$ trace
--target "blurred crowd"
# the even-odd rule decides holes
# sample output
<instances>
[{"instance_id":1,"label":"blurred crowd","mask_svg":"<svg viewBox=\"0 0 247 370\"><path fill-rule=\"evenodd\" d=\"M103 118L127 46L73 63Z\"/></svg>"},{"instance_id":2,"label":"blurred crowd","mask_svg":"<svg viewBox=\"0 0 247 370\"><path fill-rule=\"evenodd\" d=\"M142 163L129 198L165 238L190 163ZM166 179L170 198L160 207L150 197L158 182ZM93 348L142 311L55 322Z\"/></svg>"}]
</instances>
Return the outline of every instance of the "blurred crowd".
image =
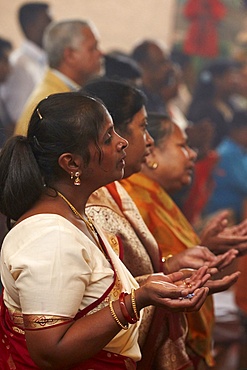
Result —
<instances>
[{"instance_id":1,"label":"blurred crowd","mask_svg":"<svg viewBox=\"0 0 247 370\"><path fill-rule=\"evenodd\" d=\"M104 94L100 95L97 89L97 81L113 81L122 82L136 88L144 93L149 129L153 142L149 143L153 147L140 173L129 172L131 176L121 181L121 185L133 199L146 224L161 248L163 257L181 252L185 249L199 244L209 248L216 255L226 251L208 244L204 233L211 221L220 217L232 231L232 237L238 235L234 228L243 224L247 216L247 56L241 53L225 57L217 56L205 62L199 72L193 69L193 58L187 54L180 45L174 45L171 51L161 40L143 39L127 54L118 49L104 54L100 47L97 27L91 21L78 19L57 21L52 18L48 2L25 3L19 8L18 15L19 24L23 34L23 41L20 47L13 51L12 40L0 39L0 147L13 135L25 135L32 112L38 102L50 94L83 90L95 93L104 103ZM229 275L241 270L238 281L227 289L214 295L215 319L213 326L213 349L216 363L206 358L207 367L214 369L234 370L247 368L247 360L244 353L247 329L247 296L245 292L247 277L247 256L239 248L239 256L229 268ZM95 218L100 214L95 208L101 201L95 200L87 207L91 217ZM1 242L7 232L6 218L1 214ZM174 126L173 133L163 141L163 135L171 129L171 121ZM224 361L229 359L236 357L235 362L228 367ZM124 262L129 269L136 270L129 259ZM180 158L176 148L183 152L185 160ZM175 142L174 150L169 148ZM156 369L164 369L158 365Z\"/></svg>"}]
</instances>

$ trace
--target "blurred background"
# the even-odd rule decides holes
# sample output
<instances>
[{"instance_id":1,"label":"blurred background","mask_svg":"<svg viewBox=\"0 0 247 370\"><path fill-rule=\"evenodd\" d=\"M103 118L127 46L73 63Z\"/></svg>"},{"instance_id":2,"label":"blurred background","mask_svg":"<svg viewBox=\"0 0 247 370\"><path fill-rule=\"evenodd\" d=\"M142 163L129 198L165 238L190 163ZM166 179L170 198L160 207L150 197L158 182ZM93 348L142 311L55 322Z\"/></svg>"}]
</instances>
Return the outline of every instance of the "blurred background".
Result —
<instances>
[{"instance_id":1,"label":"blurred background","mask_svg":"<svg viewBox=\"0 0 247 370\"><path fill-rule=\"evenodd\" d=\"M75 18L75 17L92 20L97 27L101 36L101 43L102 49L106 52L114 48L121 49L126 52L130 50L135 42L139 39L150 37L160 38L166 41L171 45L175 26L176 14L180 4L175 0L117 0L69 0L53 0L48 1L54 20L59 20L65 18ZM1 0L1 10L0 14L1 34L10 39L18 46L22 37L21 32L18 26L17 15L17 9L25 2L21 0Z\"/></svg>"},{"instance_id":2,"label":"blurred background","mask_svg":"<svg viewBox=\"0 0 247 370\"><path fill-rule=\"evenodd\" d=\"M183 15L183 10L186 0L114 0L70 0L69 3L65 0L50 0L49 3L53 18L56 20L75 17L81 18L90 19L96 24L100 32L102 49L106 52L116 48L128 52L139 39L152 38L158 38L164 40L170 48L175 43L183 43L187 31L190 24L189 20ZM226 14L220 21L215 24L218 34L220 45L220 52L225 54L231 52L235 47L237 43L242 43L247 41L247 2L243 0L222 0L221 2L226 8ZM1 0L0 25L1 23L1 35L11 40L16 47L21 43L22 36L17 19L17 9L25 2L21 0Z\"/></svg>"},{"instance_id":3,"label":"blurred background","mask_svg":"<svg viewBox=\"0 0 247 370\"><path fill-rule=\"evenodd\" d=\"M90 20L95 24L99 32L100 50L105 54L115 53L121 56L129 56L136 45L144 40L161 41L164 48L151 43L151 50L156 52L156 58L146 71L144 67L148 63L140 63L143 81L137 86L142 86L146 94L151 91L158 100L159 113L163 113L163 108L180 127L186 127L190 146L196 149L198 155L192 187L174 196L174 199L194 228L199 233L207 220L208 215L218 210L210 208L207 215L205 206L211 197L217 178L212 183L212 175L221 153L216 150L221 138L229 140L229 136L237 126L237 131L245 129L236 141L236 131L231 139L241 146L241 157L236 159L233 165L235 171L236 164L242 163L238 170L241 176L241 190L238 195L241 201L241 218L230 205L224 204L217 208L229 208L232 212L232 225L247 219L247 188L246 184L247 170L247 0L87 0L47 0L52 20L76 18ZM247 297L246 292L247 256L240 258L242 264L237 267L242 273L238 289L240 298L235 303L235 291L229 289L225 296L220 295L215 299L216 319L214 338L214 353L216 360L215 370L247 370ZM17 0L1 0L0 22L1 26L0 36L11 42L13 50L7 45L8 52L17 50L22 44L24 37L18 21L18 9L27 1ZM10 96L6 94L7 65L8 54L3 56L3 64L2 81L0 77L0 128L2 118L3 124L2 132L7 127L3 140L12 135L17 118L7 117L6 108L16 89L14 84ZM5 220L0 214L0 242L6 232ZM157 84L158 67L164 75ZM243 111L241 118L234 116L239 110ZM213 137L220 133L221 137L213 142ZM118 72L123 74L123 67L121 63ZM18 89L22 98L24 87ZM225 61L214 64L220 57ZM154 107L148 107L150 112L155 111ZM149 86L144 86L149 76ZM139 72L131 64L129 68ZM8 113L10 116L14 109L10 109ZM222 199L232 198L226 196L222 195ZM125 74L116 77L126 78ZM2 93L2 112L1 109L1 89ZM231 131L225 132L225 127ZM204 89L202 94L199 87ZM214 63L207 67L209 62ZM223 170L227 173L228 168Z\"/></svg>"},{"instance_id":4,"label":"blurred background","mask_svg":"<svg viewBox=\"0 0 247 370\"><path fill-rule=\"evenodd\" d=\"M92 20L98 28L100 36L100 46L103 52L107 53L116 50L126 53L130 52L134 45L144 39L158 39L164 41L170 50L175 46L183 49L184 42L192 25L191 20L184 13L184 8L187 2L186 0L105 0L69 0L49 0L52 19L57 20L75 17ZM225 7L224 15L211 22L210 26L214 28L214 35L217 39L218 47L216 56L225 56L234 54L247 49L247 0L222 0L221 4ZM19 7L26 1L18 0L1 0L0 22L1 26L1 36L10 40L15 48L21 44L23 36L18 23L17 14ZM196 38L200 39L200 29L208 33L207 17L212 18L214 14L198 14L195 21L198 28ZM194 58L193 62L196 69L200 68L202 63L208 59L206 54L201 60L199 53L195 50L191 52ZM213 40L209 34L207 41L209 45L202 45L203 48L209 48Z\"/></svg>"}]
</instances>

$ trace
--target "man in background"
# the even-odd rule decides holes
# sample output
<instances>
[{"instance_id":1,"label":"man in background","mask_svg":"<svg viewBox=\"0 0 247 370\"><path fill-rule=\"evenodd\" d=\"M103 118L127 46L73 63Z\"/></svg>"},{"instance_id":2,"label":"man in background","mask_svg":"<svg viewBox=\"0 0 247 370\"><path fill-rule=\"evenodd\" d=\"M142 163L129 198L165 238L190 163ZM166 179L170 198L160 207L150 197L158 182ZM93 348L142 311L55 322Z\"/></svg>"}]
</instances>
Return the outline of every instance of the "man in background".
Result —
<instances>
[{"instance_id":1,"label":"man in background","mask_svg":"<svg viewBox=\"0 0 247 370\"><path fill-rule=\"evenodd\" d=\"M10 71L9 55L12 49L12 45L11 42L3 38L0 38L0 92L1 94L2 87L4 82L5 82L9 75ZM2 147L6 139L12 134L14 126L6 110L5 105L0 94L0 148Z\"/></svg>"},{"instance_id":2,"label":"man in background","mask_svg":"<svg viewBox=\"0 0 247 370\"><path fill-rule=\"evenodd\" d=\"M12 121L16 123L28 98L35 87L42 79L47 65L46 54L43 48L42 40L44 31L52 19L49 13L49 6L46 2L24 3L19 9L18 14L18 19L20 27L25 37L20 47L13 51L10 57L10 61L12 68L10 76L3 87L2 96L7 111Z\"/></svg>"},{"instance_id":3,"label":"man in background","mask_svg":"<svg viewBox=\"0 0 247 370\"><path fill-rule=\"evenodd\" d=\"M3 83L8 76L10 72L9 55L12 49L12 45L10 41L0 37L0 90ZM3 103L0 96L0 151L4 143L7 138L10 125L10 119L8 116ZM6 217L0 213L0 248L1 250L1 245L4 238L7 232L6 221ZM2 289L1 280L0 281L0 293Z\"/></svg>"},{"instance_id":4,"label":"man in background","mask_svg":"<svg viewBox=\"0 0 247 370\"><path fill-rule=\"evenodd\" d=\"M88 80L98 75L101 71L101 65L102 55L98 45L98 34L94 25L87 21L75 19L73 20L64 20L56 22L52 22L48 27L45 32L43 41L45 50L47 54L49 68L48 68L42 81L38 84L25 105L24 110L16 126L15 134L26 135L28 124L33 110L39 101L51 94L55 93L73 91L79 90Z\"/></svg>"},{"instance_id":5,"label":"man in background","mask_svg":"<svg viewBox=\"0 0 247 370\"><path fill-rule=\"evenodd\" d=\"M146 106L148 112L153 112L163 114L169 114L174 122L179 125L182 129L186 128L188 123L183 113L174 101L174 100L180 93L182 82L182 72L177 64L172 61L168 48L162 41L150 40L144 40L133 48L131 56L138 64L140 66L142 73L142 83L141 87L148 99Z\"/></svg>"}]
</instances>

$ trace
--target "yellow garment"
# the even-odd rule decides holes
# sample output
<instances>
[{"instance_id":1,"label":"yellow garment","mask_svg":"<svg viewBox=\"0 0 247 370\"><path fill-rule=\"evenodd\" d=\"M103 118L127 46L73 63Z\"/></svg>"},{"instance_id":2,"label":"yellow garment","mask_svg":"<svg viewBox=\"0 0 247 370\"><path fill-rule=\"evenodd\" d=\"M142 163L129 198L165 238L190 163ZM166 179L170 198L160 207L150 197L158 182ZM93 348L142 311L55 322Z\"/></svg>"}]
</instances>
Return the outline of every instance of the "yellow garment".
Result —
<instances>
[{"instance_id":1,"label":"yellow garment","mask_svg":"<svg viewBox=\"0 0 247 370\"><path fill-rule=\"evenodd\" d=\"M50 69L48 69L42 81L34 90L25 104L24 109L17 123L15 130L15 135L26 135L29 122L34 109L40 101L51 94L65 92L69 92L70 90L68 86Z\"/></svg>"},{"instance_id":2,"label":"yellow garment","mask_svg":"<svg viewBox=\"0 0 247 370\"><path fill-rule=\"evenodd\" d=\"M160 247L162 255L166 256L171 253L173 255L193 246L197 245L201 242L191 226L175 203L159 184L150 179L141 172L121 181L122 184L134 201L137 206L149 229L154 236ZM188 342L194 352L204 358L209 366L214 364L211 349L211 343L214 313L212 297L208 297L202 308L197 312L187 314L189 327Z\"/></svg>"}]
</instances>

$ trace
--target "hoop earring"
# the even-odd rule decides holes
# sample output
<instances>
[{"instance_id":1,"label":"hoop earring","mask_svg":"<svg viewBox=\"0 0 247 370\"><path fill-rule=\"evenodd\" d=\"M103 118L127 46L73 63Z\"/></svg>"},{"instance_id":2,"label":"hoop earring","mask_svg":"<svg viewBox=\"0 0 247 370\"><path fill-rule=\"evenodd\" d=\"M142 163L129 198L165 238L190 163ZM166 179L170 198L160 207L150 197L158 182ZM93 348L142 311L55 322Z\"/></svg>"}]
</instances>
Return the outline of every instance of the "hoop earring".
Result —
<instances>
[{"instance_id":1,"label":"hoop earring","mask_svg":"<svg viewBox=\"0 0 247 370\"><path fill-rule=\"evenodd\" d=\"M80 177L80 173L77 171L74 176L75 176L74 185L79 186L81 185Z\"/></svg>"}]
</instances>

